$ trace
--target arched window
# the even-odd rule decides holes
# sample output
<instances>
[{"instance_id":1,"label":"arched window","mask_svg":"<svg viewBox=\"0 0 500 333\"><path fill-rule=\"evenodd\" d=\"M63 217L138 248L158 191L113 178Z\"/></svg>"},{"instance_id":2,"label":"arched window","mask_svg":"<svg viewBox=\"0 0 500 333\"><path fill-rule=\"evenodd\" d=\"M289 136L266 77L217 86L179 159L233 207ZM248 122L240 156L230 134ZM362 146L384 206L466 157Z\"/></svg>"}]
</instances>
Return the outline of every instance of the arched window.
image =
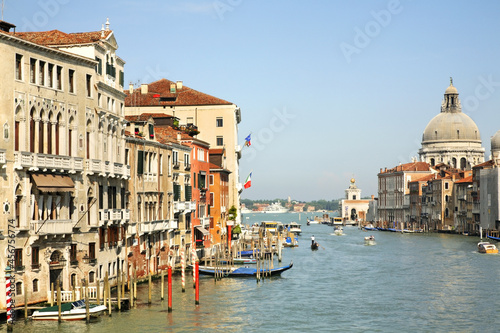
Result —
<instances>
[{"instance_id":1,"label":"arched window","mask_svg":"<svg viewBox=\"0 0 500 333\"><path fill-rule=\"evenodd\" d=\"M447 207L445 210L445 217L448 218L449 216L449 210Z\"/></svg>"},{"instance_id":2,"label":"arched window","mask_svg":"<svg viewBox=\"0 0 500 333\"><path fill-rule=\"evenodd\" d=\"M51 111L48 116L47 129L47 154L52 154L52 147L53 141L52 134L53 136L52 126L53 114Z\"/></svg>"},{"instance_id":3,"label":"arched window","mask_svg":"<svg viewBox=\"0 0 500 333\"><path fill-rule=\"evenodd\" d=\"M74 139L73 136L73 132L74 118L72 117L70 117L68 125L68 156L72 156L72 152L73 150L72 148Z\"/></svg>"},{"instance_id":4,"label":"arched window","mask_svg":"<svg viewBox=\"0 0 500 333\"><path fill-rule=\"evenodd\" d=\"M30 144L30 152L33 153L35 152L35 127L36 127L34 118L35 116L35 110L34 106L31 110L30 115L30 127L29 131L30 131L29 135L30 141L29 146Z\"/></svg>"},{"instance_id":5,"label":"arched window","mask_svg":"<svg viewBox=\"0 0 500 333\"><path fill-rule=\"evenodd\" d=\"M34 279L32 282L32 286L33 292L38 292L38 291L39 280L38 279Z\"/></svg>"},{"instance_id":6,"label":"arched window","mask_svg":"<svg viewBox=\"0 0 500 333\"><path fill-rule=\"evenodd\" d=\"M43 109L42 109L40 113L40 119L38 125L39 130L38 137L38 153L43 154L44 152L44 121L45 113Z\"/></svg>"},{"instance_id":7,"label":"arched window","mask_svg":"<svg viewBox=\"0 0 500 333\"><path fill-rule=\"evenodd\" d=\"M22 295L23 295L23 287L22 282L17 282L16 285L16 289L15 291L17 296Z\"/></svg>"},{"instance_id":8,"label":"arched window","mask_svg":"<svg viewBox=\"0 0 500 333\"><path fill-rule=\"evenodd\" d=\"M457 168L457 159L456 158L452 158L452 166L453 168Z\"/></svg>"},{"instance_id":9,"label":"arched window","mask_svg":"<svg viewBox=\"0 0 500 333\"><path fill-rule=\"evenodd\" d=\"M467 167L467 163L466 158L462 157L460 160L460 169L465 170Z\"/></svg>"},{"instance_id":10,"label":"arched window","mask_svg":"<svg viewBox=\"0 0 500 333\"><path fill-rule=\"evenodd\" d=\"M435 164L435 159L433 158L431 158L430 161L431 166L434 166Z\"/></svg>"},{"instance_id":11,"label":"arched window","mask_svg":"<svg viewBox=\"0 0 500 333\"><path fill-rule=\"evenodd\" d=\"M92 271L90 272L89 273L89 283L94 283L95 281L95 273L96 272Z\"/></svg>"}]
</instances>

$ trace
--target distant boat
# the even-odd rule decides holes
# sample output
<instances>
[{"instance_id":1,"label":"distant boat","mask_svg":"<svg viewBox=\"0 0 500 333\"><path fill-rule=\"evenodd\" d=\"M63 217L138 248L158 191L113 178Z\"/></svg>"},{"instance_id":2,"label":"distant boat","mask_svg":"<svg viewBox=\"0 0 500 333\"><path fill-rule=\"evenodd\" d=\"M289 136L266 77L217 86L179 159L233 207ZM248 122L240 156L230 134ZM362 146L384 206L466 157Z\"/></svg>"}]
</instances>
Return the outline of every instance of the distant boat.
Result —
<instances>
[{"instance_id":1,"label":"distant boat","mask_svg":"<svg viewBox=\"0 0 500 333\"><path fill-rule=\"evenodd\" d=\"M255 277L257 274L257 268L241 267L237 268L233 267L227 268L221 268L216 270L212 267L199 267L199 273L205 275L209 275L213 276L217 273L222 275L225 277ZM284 271L291 269L293 266L293 261L289 265L272 269L271 270L267 269L260 269L260 274L264 275L269 274L273 276L281 275Z\"/></svg>"},{"instance_id":2,"label":"distant boat","mask_svg":"<svg viewBox=\"0 0 500 333\"><path fill-rule=\"evenodd\" d=\"M82 320L86 318L86 305L85 300L80 300L74 302L61 304L61 319L69 321L70 320ZM58 320L58 305L54 306L48 307L35 311L32 315L32 320ZM89 304L89 310L90 316L94 317L104 312L107 308L105 305Z\"/></svg>"},{"instance_id":3,"label":"distant boat","mask_svg":"<svg viewBox=\"0 0 500 333\"><path fill-rule=\"evenodd\" d=\"M241 210L241 214L247 214L254 213L253 211L245 207L246 208L242 208Z\"/></svg>"},{"instance_id":4,"label":"distant boat","mask_svg":"<svg viewBox=\"0 0 500 333\"><path fill-rule=\"evenodd\" d=\"M311 250L318 250L319 246L319 244L317 242L313 242L311 245Z\"/></svg>"},{"instance_id":5,"label":"distant boat","mask_svg":"<svg viewBox=\"0 0 500 333\"><path fill-rule=\"evenodd\" d=\"M373 245L377 244L375 242L375 237L372 235L365 237L364 238L365 245Z\"/></svg>"},{"instance_id":6,"label":"distant boat","mask_svg":"<svg viewBox=\"0 0 500 333\"><path fill-rule=\"evenodd\" d=\"M273 203L271 204L263 210L260 212L265 213L285 213L289 212L289 209L285 207L282 206L280 201L275 202L277 203Z\"/></svg>"},{"instance_id":7,"label":"distant boat","mask_svg":"<svg viewBox=\"0 0 500 333\"><path fill-rule=\"evenodd\" d=\"M344 229L340 226L336 226L334 230L334 234L338 236L340 236L344 235L343 230Z\"/></svg>"},{"instance_id":8,"label":"distant boat","mask_svg":"<svg viewBox=\"0 0 500 333\"><path fill-rule=\"evenodd\" d=\"M298 235L302 234L301 233L301 225L295 222L292 222L287 225L284 225L285 230L287 230L291 233Z\"/></svg>"}]
</instances>

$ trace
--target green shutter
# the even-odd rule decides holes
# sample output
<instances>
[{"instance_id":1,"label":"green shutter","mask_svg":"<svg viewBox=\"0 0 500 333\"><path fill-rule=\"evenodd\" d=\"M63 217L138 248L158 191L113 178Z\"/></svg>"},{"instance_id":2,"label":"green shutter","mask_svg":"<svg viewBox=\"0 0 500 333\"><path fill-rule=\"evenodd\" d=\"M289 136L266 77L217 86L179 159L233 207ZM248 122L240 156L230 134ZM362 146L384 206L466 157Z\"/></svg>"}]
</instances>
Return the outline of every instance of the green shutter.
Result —
<instances>
[{"instance_id":1,"label":"green shutter","mask_svg":"<svg viewBox=\"0 0 500 333\"><path fill-rule=\"evenodd\" d=\"M185 185L185 201L191 201L192 191L192 189L190 185Z\"/></svg>"},{"instance_id":2,"label":"green shutter","mask_svg":"<svg viewBox=\"0 0 500 333\"><path fill-rule=\"evenodd\" d=\"M138 175L142 175L143 173L144 155L144 152L140 150L138 151L137 164L137 173Z\"/></svg>"},{"instance_id":3,"label":"green shutter","mask_svg":"<svg viewBox=\"0 0 500 333\"><path fill-rule=\"evenodd\" d=\"M173 185L174 193L174 201L180 201L180 186L179 184L175 184Z\"/></svg>"}]
</instances>

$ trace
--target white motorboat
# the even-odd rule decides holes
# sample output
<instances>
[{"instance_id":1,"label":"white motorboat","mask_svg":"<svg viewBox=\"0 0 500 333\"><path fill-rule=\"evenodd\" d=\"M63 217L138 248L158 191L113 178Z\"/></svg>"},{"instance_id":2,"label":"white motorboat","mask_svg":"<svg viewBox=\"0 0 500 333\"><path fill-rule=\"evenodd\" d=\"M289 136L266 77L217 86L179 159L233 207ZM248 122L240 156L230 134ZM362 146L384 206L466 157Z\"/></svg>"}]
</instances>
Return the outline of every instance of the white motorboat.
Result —
<instances>
[{"instance_id":1,"label":"white motorboat","mask_svg":"<svg viewBox=\"0 0 500 333\"><path fill-rule=\"evenodd\" d=\"M301 234L301 225L295 222L292 222L287 225L285 225L285 229L289 231L289 232L294 234L299 235Z\"/></svg>"},{"instance_id":2,"label":"white motorboat","mask_svg":"<svg viewBox=\"0 0 500 333\"><path fill-rule=\"evenodd\" d=\"M374 245L376 244L375 239L376 238L372 235L364 237L365 246L366 245Z\"/></svg>"},{"instance_id":3,"label":"white motorboat","mask_svg":"<svg viewBox=\"0 0 500 333\"><path fill-rule=\"evenodd\" d=\"M61 320L82 320L86 318L86 305L85 300L81 300L73 302L61 304ZM55 306L47 307L43 309L33 312L32 317L33 320L58 320L58 305ZM106 305L89 304L89 312L90 316L94 317L99 315L107 309Z\"/></svg>"},{"instance_id":4,"label":"white motorboat","mask_svg":"<svg viewBox=\"0 0 500 333\"><path fill-rule=\"evenodd\" d=\"M338 236L340 236L344 235L343 230L344 229L340 226L336 226L334 230L334 234Z\"/></svg>"}]
</instances>

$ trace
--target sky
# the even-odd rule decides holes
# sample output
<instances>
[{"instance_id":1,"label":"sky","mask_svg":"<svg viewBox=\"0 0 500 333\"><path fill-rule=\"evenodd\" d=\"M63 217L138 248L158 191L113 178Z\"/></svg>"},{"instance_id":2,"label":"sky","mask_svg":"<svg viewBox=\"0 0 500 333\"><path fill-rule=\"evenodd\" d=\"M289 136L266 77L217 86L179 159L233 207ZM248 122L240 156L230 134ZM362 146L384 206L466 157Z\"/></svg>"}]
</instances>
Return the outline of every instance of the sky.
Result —
<instances>
[{"instance_id":1,"label":"sky","mask_svg":"<svg viewBox=\"0 0 500 333\"><path fill-rule=\"evenodd\" d=\"M117 53L125 62L125 83L149 83L162 78L178 81L191 88L231 102L239 106L242 114L238 137L242 146L246 136L251 133L252 145L243 149L240 167L241 183L252 171L252 187L243 191L242 198L253 199L291 198L299 201L332 200L344 197L350 179L354 177L364 196L377 195L377 176L381 168L391 168L418 156L423 131L430 120L440 112L441 101L452 76L462 103L462 110L474 120L479 129L488 160L490 155L490 139L500 128L500 2L495 0L477 2L458 0L427 1L403 0L342 1L334 0L126 0L122 1L66 0L4 0L3 20L15 24L17 31L43 31L57 29L68 33L100 30L108 17L119 46Z\"/></svg>"}]
</instances>

